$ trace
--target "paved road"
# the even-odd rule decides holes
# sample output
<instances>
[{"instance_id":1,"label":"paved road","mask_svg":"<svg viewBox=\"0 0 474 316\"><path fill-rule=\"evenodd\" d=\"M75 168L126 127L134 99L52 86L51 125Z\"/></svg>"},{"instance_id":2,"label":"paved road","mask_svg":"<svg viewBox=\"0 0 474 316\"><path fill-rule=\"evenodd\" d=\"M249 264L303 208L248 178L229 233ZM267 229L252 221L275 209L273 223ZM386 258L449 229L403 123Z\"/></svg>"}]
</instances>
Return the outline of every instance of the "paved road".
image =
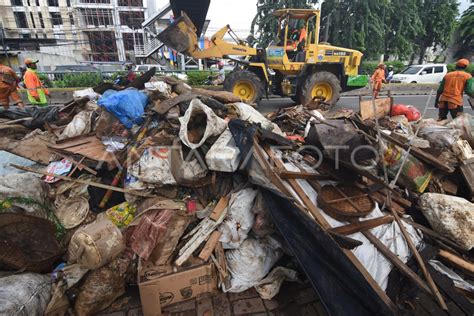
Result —
<instances>
[{"instance_id":1,"label":"paved road","mask_svg":"<svg viewBox=\"0 0 474 316\"><path fill-rule=\"evenodd\" d=\"M428 95L408 95L406 96L394 96L394 104L407 104L415 106L422 114L429 97ZM274 111L280 108L291 106L295 104L290 98L272 98L271 99L262 101L259 105L259 110L263 113ZM335 108L348 108L358 112L358 96L351 96L349 97L341 97L341 98ZM437 109L433 107L435 96L432 96L428 107L424 116L426 118L437 118ZM467 101L467 98L465 98L464 112L474 115L474 111L470 107Z\"/></svg>"}]
</instances>

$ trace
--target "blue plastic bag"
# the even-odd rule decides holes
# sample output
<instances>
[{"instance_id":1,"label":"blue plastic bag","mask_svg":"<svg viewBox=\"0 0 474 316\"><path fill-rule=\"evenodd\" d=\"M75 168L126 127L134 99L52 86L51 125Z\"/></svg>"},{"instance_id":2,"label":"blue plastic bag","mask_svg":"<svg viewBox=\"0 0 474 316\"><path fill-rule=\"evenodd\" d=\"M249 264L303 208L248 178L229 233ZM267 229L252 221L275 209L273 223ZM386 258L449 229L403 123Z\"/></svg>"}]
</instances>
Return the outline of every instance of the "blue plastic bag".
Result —
<instances>
[{"instance_id":1,"label":"blue plastic bag","mask_svg":"<svg viewBox=\"0 0 474 316\"><path fill-rule=\"evenodd\" d=\"M110 113L114 114L125 127L129 129L135 124L140 125L143 121L144 109L148 102L148 96L134 88L130 88L122 91L107 90L99 99L97 103L100 106L105 108Z\"/></svg>"}]
</instances>

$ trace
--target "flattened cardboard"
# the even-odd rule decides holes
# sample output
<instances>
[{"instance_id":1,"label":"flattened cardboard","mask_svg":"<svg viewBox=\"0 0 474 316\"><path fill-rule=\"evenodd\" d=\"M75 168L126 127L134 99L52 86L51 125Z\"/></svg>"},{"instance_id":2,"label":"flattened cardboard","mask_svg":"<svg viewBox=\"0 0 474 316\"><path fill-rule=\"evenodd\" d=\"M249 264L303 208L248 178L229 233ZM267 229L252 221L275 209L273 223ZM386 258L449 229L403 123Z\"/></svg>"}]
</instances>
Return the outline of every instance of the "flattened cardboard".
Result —
<instances>
[{"instance_id":1,"label":"flattened cardboard","mask_svg":"<svg viewBox=\"0 0 474 316\"><path fill-rule=\"evenodd\" d=\"M140 262L138 269L140 294L143 312L145 316L152 316L161 315L161 307L163 307L193 298L200 294L214 292L217 288L217 277L213 263L209 263L174 273L170 273L170 267L155 267L146 263Z\"/></svg>"}]
</instances>

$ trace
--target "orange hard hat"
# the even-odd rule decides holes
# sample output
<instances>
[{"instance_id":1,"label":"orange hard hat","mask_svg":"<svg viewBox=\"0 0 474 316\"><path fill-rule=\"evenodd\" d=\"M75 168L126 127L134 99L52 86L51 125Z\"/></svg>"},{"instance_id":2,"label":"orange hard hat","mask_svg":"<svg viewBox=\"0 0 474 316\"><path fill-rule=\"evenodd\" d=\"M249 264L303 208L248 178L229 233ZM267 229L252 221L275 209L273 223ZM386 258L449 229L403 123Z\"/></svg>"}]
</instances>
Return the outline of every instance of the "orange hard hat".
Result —
<instances>
[{"instance_id":1,"label":"orange hard hat","mask_svg":"<svg viewBox=\"0 0 474 316\"><path fill-rule=\"evenodd\" d=\"M379 63L378 66L378 68L384 68L385 67L384 63Z\"/></svg>"},{"instance_id":2,"label":"orange hard hat","mask_svg":"<svg viewBox=\"0 0 474 316\"><path fill-rule=\"evenodd\" d=\"M24 60L24 64L27 65L31 64L35 64L39 62L39 60L36 60L36 61L31 58L27 58Z\"/></svg>"},{"instance_id":3,"label":"orange hard hat","mask_svg":"<svg viewBox=\"0 0 474 316\"><path fill-rule=\"evenodd\" d=\"M457 61L456 65L457 67L466 68L468 67L470 63L468 59L461 59Z\"/></svg>"}]
</instances>

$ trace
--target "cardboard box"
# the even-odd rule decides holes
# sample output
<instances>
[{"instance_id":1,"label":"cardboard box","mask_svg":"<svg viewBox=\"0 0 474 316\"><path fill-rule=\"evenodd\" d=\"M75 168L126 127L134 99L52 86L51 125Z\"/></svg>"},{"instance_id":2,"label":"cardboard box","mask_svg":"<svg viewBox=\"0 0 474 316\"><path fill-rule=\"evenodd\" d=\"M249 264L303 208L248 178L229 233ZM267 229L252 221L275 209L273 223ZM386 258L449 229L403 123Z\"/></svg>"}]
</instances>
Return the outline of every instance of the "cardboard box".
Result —
<instances>
[{"instance_id":1,"label":"cardboard box","mask_svg":"<svg viewBox=\"0 0 474 316\"><path fill-rule=\"evenodd\" d=\"M210 263L193 267L189 269L184 270L173 273L170 266L157 267L145 262L140 261L138 269L139 288L143 312L145 316L156 315L161 315L161 308L169 305L193 298L200 294L213 292L217 290L217 275L215 269L214 264Z\"/></svg>"}]
</instances>

